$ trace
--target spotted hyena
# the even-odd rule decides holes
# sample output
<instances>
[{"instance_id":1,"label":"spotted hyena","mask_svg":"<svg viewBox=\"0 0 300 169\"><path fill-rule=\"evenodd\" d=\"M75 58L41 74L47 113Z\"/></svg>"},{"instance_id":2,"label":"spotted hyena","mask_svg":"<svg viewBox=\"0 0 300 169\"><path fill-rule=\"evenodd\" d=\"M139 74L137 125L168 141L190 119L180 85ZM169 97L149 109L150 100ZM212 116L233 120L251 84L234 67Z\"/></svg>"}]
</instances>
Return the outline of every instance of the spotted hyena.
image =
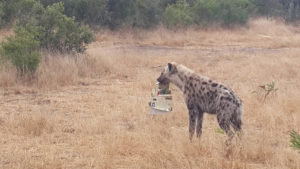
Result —
<instances>
[{"instance_id":1,"label":"spotted hyena","mask_svg":"<svg viewBox=\"0 0 300 169\"><path fill-rule=\"evenodd\" d=\"M200 75L196 73L192 70L182 65L172 62L167 65L157 80L159 82L162 84L167 84L172 83L176 85L183 93L185 102L189 111L189 129L190 139L191 141L194 134L196 128L197 137L200 138L202 133L202 129L203 113L216 114L217 118L220 128L224 130L228 136L230 141L234 134L235 133L231 130L231 126L235 131L241 131L241 127L242 123L241 119L242 113L242 102L238 96L234 93L232 89L210 79L206 77Z\"/></svg>"}]
</instances>

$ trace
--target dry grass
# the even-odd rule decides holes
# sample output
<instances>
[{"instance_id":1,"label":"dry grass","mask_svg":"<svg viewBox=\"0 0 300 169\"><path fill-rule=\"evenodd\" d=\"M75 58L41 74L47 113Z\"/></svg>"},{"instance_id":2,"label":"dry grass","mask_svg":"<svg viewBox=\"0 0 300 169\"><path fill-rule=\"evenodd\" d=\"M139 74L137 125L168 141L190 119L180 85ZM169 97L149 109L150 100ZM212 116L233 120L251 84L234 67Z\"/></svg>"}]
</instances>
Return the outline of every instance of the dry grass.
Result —
<instances>
[{"instance_id":1,"label":"dry grass","mask_svg":"<svg viewBox=\"0 0 300 169\"><path fill-rule=\"evenodd\" d=\"M225 30L205 31L201 30L169 31L162 28L147 32L139 30L136 34L129 32L122 34L107 31L99 33L98 41L88 47L88 57L79 57L75 61L71 56L61 57L48 54L42 62L37 74L37 80L28 84L16 82L12 68L6 70L11 72L1 72L0 105L0 168L174 168L249 169L253 168L300 169L299 153L289 146L289 131L293 129L300 132L300 70L299 44L300 34L295 27L287 26L275 21L260 19L251 22L248 29L242 28L233 31ZM214 116L205 115L202 140L195 140L190 144L188 137L188 118L186 109L180 91L171 85L174 96L174 113L166 115L150 115L147 104L150 96L150 92L161 70L157 66L166 64L169 60L184 64L202 74L231 86L244 101L244 135L242 140L234 143L231 147L225 147L226 136L217 132L218 125ZM259 90L258 86L274 81L280 90L271 95L263 102L258 94L252 92Z\"/></svg>"},{"instance_id":2,"label":"dry grass","mask_svg":"<svg viewBox=\"0 0 300 169\"><path fill-rule=\"evenodd\" d=\"M263 18L251 20L246 28L235 28L235 31L217 28L205 30L200 30L196 28L189 28L185 30L179 30L171 31L162 27L151 31L147 30L124 30L119 33L113 33L109 31L104 31L98 34L96 46L103 45L101 46L109 45L107 46L115 45L117 46L121 44L134 45L152 45L172 47L183 47L191 49L205 49L215 47L221 47L219 48L228 47L230 48L239 47L274 48L286 47L290 48L292 47L300 47L299 41L300 37L299 30L297 27L286 25L280 20L267 20Z\"/></svg>"}]
</instances>

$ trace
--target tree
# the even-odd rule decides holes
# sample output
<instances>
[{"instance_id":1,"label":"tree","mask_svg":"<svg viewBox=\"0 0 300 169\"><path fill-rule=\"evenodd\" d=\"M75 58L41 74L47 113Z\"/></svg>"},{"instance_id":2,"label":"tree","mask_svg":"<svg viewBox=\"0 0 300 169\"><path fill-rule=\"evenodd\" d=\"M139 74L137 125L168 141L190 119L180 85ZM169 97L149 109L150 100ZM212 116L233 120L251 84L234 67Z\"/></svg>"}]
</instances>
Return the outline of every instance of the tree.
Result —
<instances>
[{"instance_id":1,"label":"tree","mask_svg":"<svg viewBox=\"0 0 300 169\"><path fill-rule=\"evenodd\" d=\"M28 73L33 74L36 70L40 61L41 56L39 50L39 43L34 37L32 34L23 29L22 31L20 30L14 37L10 37L4 42L2 42L1 47L1 53L6 59L11 61L13 65L17 68L19 75L23 75Z\"/></svg>"}]
</instances>

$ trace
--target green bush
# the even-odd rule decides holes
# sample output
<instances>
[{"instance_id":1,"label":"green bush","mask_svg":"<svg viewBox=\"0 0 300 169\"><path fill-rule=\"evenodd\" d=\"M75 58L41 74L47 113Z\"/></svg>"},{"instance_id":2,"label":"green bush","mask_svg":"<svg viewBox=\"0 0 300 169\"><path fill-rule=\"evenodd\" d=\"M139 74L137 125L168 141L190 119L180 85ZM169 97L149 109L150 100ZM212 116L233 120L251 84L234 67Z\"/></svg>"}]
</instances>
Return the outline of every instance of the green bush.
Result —
<instances>
[{"instance_id":1,"label":"green bush","mask_svg":"<svg viewBox=\"0 0 300 169\"><path fill-rule=\"evenodd\" d=\"M291 146L299 150L300 150L300 134L299 134L295 131L294 130L290 132L290 141L292 145Z\"/></svg>"},{"instance_id":2,"label":"green bush","mask_svg":"<svg viewBox=\"0 0 300 169\"><path fill-rule=\"evenodd\" d=\"M38 37L41 42L42 47L45 47L49 49L57 50L62 51L70 51L83 52L85 49L85 45L91 43L93 39L93 35L91 31L87 27L81 26L77 23L76 23L74 18L70 18L63 14L64 8L62 3L56 3L46 8L39 21L39 24L42 28L44 32L41 37Z\"/></svg>"},{"instance_id":3,"label":"green bush","mask_svg":"<svg viewBox=\"0 0 300 169\"><path fill-rule=\"evenodd\" d=\"M224 25L228 26L234 24L244 24L247 22L249 13L251 12L252 8L252 4L247 0L224 0L223 4L221 6L221 20Z\"/></svg>"},{"instance_id":4,"label":"green bush","mask_svg":"<svg viewBox=\"0 0 300 169\"><path fill-rule=\"evenodd\" d=\"M164 23L169 27L185 26L193 24L193 20L192 13L191 9L188 3L184 0L178 0L177 3L170 5L167 7L164 13Z\"/></svg>"},{"instance_id":5,"label":"green bush","mask_svg":"<svg viewBox=\"0 0 300 169\"><path fill-rule=\"evenodd\" d=\"M179 26L185 26L193 24L201 25L202 26L206 26L210 25L214 23L219 23L224 26L228 26L236 24L244 24L247 22L249 13L254 10L252 3L248 0L196 0L194 1L190 0L188 4L185 0L179 0L174 4L172 4L167 7L164 13L164 22L168 27Z\"/></svg>"},{"instance_id":6,"label":"green bush","mask_svg":"<svg viewBox=\"0 0 300 169\"><path fill-rule=\"evenodd\" d=\"M7 38L7 40L1 44L1 53L6 59L11 61L13 65L17 68L18 72L22 75L28 73L34 73L36 70L40 61L41 55L40 56L39 45L39 41L35 40L33 35L23 29L23 31L19 31L16 35L17 36Z\"/></svg>"},{"instance_id":7,"label":"green bush","mask_svg":"<svg viewBox=\"0 0 300 169\"><path fill-rule=\"evenodd\" d=\"M213 0L209 1L205 0L197 0L195 3L195 4L192 9L193 13L194 22L199 25L206 26L214 22L219 22L220 18L219 17L221 14L220 7L221 9L221 3L217 0Z\"/></svg>"},{"instance_id":8,"label":"green bush","mask_svg":"<svg viewBox=\"0 0 300 169\"><path fill-rule=\"evenodd\" d=\"M88 27L79 25L80 24L76 23L74 18L70 18L63 14L64 10L64 6L63 3L56 3L45 8L38 2L34 0L24 0L21 10L23 14L19 19L16 25L16 32L20 28L24 28L33 35L35 39L39 41L42 48L46 48L51 50L63 52L69 52L73 51L78 52L85 52L85 46L93 41L93 34Z\"/></svg>"},{"instance_id":9,"label":"green bush","mask_svg":"<svg viewBox=\"0 0 300 169\"><path fill-rule=\"evenodd\" d=\"M248 0L209 0L211 1L205 0L197 0L194 5L192 9L193 9L193 16L196 24L201 25L208 25L214 23L220 23L225 26L228 26L236 24L244 24L247 22L249 13L254 10L252 3Z\"/></svg>"},{"instance_id":10,"label":"green bush","mask_svg":"<svg viewBox=\"0 0 300 169\"><path fill-rule=\"evenodd\" d=\"M45 8L41 5L39 1L33 0L25 0L20 2L21 9L20 7L17 17L18 19L14 27L15 36L9 38L1 44L1 52L2 56L11 61L21 75L29 72L34 73L38 66L40 59L40 49L45 48L57 51L65 52L69 52L73 51L78 52L84 52L87 44L91 43L94 37L93 34L88 27L79 25L74 18L70 18L63 14L64 10L63 3L56 3Z\"/></svg>"}]
</instances>

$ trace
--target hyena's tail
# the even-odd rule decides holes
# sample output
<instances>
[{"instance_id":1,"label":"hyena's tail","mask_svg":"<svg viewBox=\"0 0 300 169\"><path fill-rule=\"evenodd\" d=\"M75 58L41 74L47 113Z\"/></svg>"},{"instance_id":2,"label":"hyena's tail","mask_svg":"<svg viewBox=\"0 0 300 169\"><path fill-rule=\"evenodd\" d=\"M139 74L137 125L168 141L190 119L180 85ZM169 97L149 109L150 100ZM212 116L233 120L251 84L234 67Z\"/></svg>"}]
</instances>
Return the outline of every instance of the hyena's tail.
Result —
<instances>
[{"instance_id":1,"label":"hyena's tail","mask_svg":"<svg viewBox=\"0 0 300 169\"><path fill-rule=\"evenodd\" d=\"M237 108L235 112L232 114L231 121L232 127L234 128L235 132L238 132L242 130L242 111L243 109L242 104L241 106Z\"/></svg>"}]
</instances>

